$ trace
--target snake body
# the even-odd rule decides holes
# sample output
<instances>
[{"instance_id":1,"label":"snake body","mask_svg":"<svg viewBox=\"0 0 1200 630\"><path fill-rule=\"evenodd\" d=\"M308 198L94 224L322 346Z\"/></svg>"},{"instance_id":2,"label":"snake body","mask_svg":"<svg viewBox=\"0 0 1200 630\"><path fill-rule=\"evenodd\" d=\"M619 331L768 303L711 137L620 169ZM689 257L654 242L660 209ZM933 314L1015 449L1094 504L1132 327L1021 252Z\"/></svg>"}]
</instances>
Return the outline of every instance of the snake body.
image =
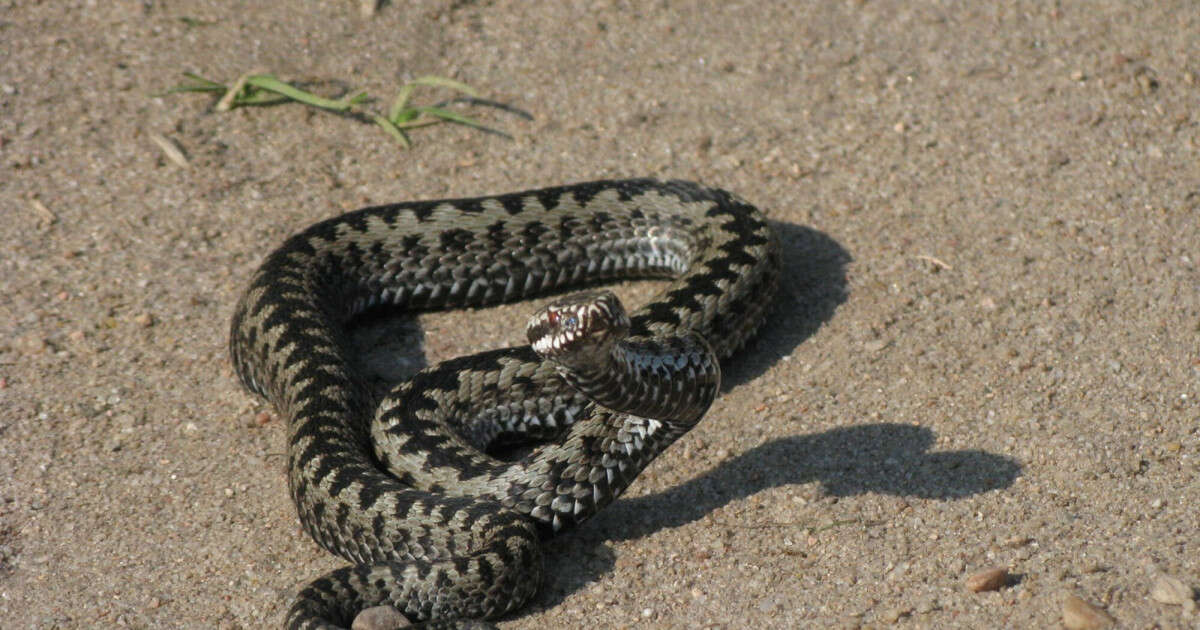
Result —
<instances>
[{"instance_id":1,"label":"snake body","mask_svg":"<svg viewBox=\"0 0 1200 630\"><path fill-rule=\"evenodd\" d=\"M528 601L542 579L539 540L579 524L618 496L653 458L698 421L717 392L722 361L742 346L761 324L779 278L777 238L758 209L725 191L677 181L627 180L594 182L480 198L412 202L367 208L318 223L285 241L260 267L234 311L230 344L234 366L245 387L266 397L288 423L288 484L302 524L320 546L354 563L319 578L301 590L286 617L290 628L345 627L362 608L390 604L413 621L452 626L501 615ZM666 291L629 316L608 292L553 303L532 318L527 329L532 344L459 357L420 372L377 401L349 357L346 326L353 317L380 303L415 310L481 306L626 277L674 277ZM487 455L489 446L528 440L547 440L516 463Z\"/></svg>"}]
</instances>

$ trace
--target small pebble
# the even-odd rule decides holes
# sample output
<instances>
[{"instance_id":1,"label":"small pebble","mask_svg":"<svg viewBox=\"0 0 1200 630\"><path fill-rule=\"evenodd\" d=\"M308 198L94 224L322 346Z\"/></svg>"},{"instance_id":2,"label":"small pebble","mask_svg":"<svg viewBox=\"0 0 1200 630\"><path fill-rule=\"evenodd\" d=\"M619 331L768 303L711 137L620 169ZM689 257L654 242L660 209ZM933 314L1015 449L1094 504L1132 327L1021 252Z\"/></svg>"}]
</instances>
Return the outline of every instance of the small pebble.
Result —
<instances>
[{"instance_id":1,"label":"small pebble","mask_svg":"<svg viewBox=\"0 0 1200 630\"><path fill-rule=\"evenodd\" d=\"M16 345L25 355L38 355L44 353L48 347L48 343L41 336L36 333L30 333L16 340Z\"/></svg>"},{"instance_id":2,"label":"small pebble","mask_svg":"<svg viewBox=\"0 0 1200 630\"><path fill-rule=\"evenodd\" d=\"M1150 596L1154 601L1165 604L1186 606L1189 602L1194 605L1192 588L1177 578L1163 574L1156 578L1150 590Z\"/></svg>"},{"instance_id":3,"label":"small pebble","mask_svg":"<svg viewBox=\"0 0 1200 630\"><path fill-rule=\"evenodd\" d=\"M864 343L863 347L865 351L874 353L884 349L889 345L889 341L885 339L877 339L875 340Z\"/></svg>"},{"instance_id":4,"label":"small pebble","mask_svg":"<svg viewBox=\"0 0 1200 630\"><path fill-rule=\"evenodd\" d=\"M895 624L902 618L910 616L912 612L911 607L899 606L886 610L880 618L886 623Z\"/></svg>"},{"instance_id":5,"label":"small pebble","mask_svg":"<svg viewBox=\"0 0 1200 630\"><path fill-rule=\"evenodd\" d=\"M130 413L118 414L113 419L113 423L116 428L126 432L132 431L138 425L138 420L136 416Z\"/></svg>"},{"instance_id":6,"label":"small pebble","mask_svg":"<svg viewBox=\"0 0 1200 630\"><path fill-rule=\"evenodd\" d=\"M403 614L394 607L385 605L364 609L356 616L351 626L351 630L393 630L399 628L409 627L411 624Z\"/></svg>"},{"instance_id":7,"label":"small pebble","mask_svg":"<svg viewBox=\"0 0 1200 630\"><path fill-rule=\"evenodd\" d=\"M153 315L149 313L141 313L134 318L134 322L140 326L146 328L153 326L155 322Z\"/></svg>"},{"instance_id":8,"label":"small pebble","mask_svg":"<svg viewBox=\"0 0 1200 630\"><path fill-rule=\"evenodd\" d=\"M966 581L967 590L977 593L987 591L995 591L1004 586L1008 578L1008 574L1005 568L994 567L974 574L968 577Z\"/></svg>"},{"instance_id":9,"label":"small pebble","mask_svg":"<svg viewBox=\"0 0 1200 630\"><path fill-rule=\"evenodd\" d=\"M1027 545L1033 542L1032 538L1025 536L1013 536L1004 541L1004 546L1011 548L1019 548Z\"/></svg>"},{"instance_id":10,"label":"small pebble","mask_svg":"<svg viewBox=\"0 0 1200 630\"><path fill-rule=\"evenodd\" d=\"M264 426L270 422L272 417L270 413L266 411L262 411L255 415L254 420L254 424L258 426Z\"/></svg>"},{"instance_id":11,"label":"small pebble","mask_svg":"<svg viewBox=\"0 0 1200 630\"><path fill-rule=\"evenodd\" d=\"M1064 600L1062 608L1063 625L1070 630L1096 630L1108 627L1116 621L1103 610L1074 595L1068 595Z\"/></svg>"}]
</instances>

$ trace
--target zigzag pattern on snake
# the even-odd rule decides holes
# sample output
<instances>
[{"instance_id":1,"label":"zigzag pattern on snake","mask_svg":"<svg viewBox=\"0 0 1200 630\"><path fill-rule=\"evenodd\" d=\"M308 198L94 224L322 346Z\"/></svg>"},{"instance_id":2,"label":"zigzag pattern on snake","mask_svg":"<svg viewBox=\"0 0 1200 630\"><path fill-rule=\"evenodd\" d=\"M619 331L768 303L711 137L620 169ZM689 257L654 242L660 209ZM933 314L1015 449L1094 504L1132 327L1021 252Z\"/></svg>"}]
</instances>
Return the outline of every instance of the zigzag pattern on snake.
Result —
<instances>
[{"instance_id":1,"label":"zigzag pattern on snake","mask_svg":"<svg viewBox=\"0 0 1200 630\"><path fill-rule=\"evenodd\" d=\"M303 526L319 545L353 563L319 578L300 591L286 618L290 628L344 627L367 606L390 605L430 627L468 626L472 619L495 618L520 606L534 594L542 578L539 540L579 524L619 495L654 457L697 422L716 394L720 361L736 352L759 327L779 281L778 241L758 209L725 191L677 181L626 180L594 182L480 198L413 202L367 208L323 221L290 238L261 265L234 311L230 344L234 368L247 388L266 397L287 422L289 488ZM482 306L628 277L673 277L665 292L627 317L610 293L565 300L538 313L528 327L532 344L453 359L418 373L377 402L350 361L345 327L354 317L379 303L414 310ZM544 441L519 462L504 462L486 454L490 446L531 440ZM612 339L575 341L592 315L612 316L593 325ZM553 354L566 341L584 346L573 354Z\"/></svg>"}]
</instances>

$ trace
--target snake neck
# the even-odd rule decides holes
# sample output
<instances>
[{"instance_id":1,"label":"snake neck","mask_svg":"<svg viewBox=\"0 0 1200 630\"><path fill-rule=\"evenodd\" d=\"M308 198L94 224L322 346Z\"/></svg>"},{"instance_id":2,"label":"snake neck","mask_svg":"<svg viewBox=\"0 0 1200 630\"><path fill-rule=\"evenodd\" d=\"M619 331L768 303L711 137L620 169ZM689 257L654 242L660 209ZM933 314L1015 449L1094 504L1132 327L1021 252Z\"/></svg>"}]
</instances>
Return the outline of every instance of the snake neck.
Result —
<instances>
[{"instance_id":1,"label":"snake neck","mask_svg":"<svg viewBox=\"0 0 1200 630\"><path fill-rule=\"evenodd\" d=\"M565 357L552 361L558 372L566 382L602 407L636 416L692 425L701 418L715 398L720 384L720 365L708 343L693 332L681 336L661 338L638 337L614 341L607 352L573 357Z\"/></svg>"}]
</instances>

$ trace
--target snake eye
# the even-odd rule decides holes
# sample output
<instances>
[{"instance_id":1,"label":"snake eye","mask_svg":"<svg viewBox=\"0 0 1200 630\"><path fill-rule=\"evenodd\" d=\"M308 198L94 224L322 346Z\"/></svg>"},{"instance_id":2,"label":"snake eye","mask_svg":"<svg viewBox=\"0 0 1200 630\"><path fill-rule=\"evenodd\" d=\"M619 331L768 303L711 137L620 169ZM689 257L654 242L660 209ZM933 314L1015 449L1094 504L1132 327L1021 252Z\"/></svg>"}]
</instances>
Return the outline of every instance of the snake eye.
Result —
<instances>
[{"instance_id":1,"label":"snake eye","mask_svg":"<svg viewBox=\"0 0 1200 630\"><path fill-rule=\"evenodd\" d=\"M569 316L564 320L563 325L564 329L571 331L575 330L579 323L577 316Z\"/></svg>"}]
</instances>

